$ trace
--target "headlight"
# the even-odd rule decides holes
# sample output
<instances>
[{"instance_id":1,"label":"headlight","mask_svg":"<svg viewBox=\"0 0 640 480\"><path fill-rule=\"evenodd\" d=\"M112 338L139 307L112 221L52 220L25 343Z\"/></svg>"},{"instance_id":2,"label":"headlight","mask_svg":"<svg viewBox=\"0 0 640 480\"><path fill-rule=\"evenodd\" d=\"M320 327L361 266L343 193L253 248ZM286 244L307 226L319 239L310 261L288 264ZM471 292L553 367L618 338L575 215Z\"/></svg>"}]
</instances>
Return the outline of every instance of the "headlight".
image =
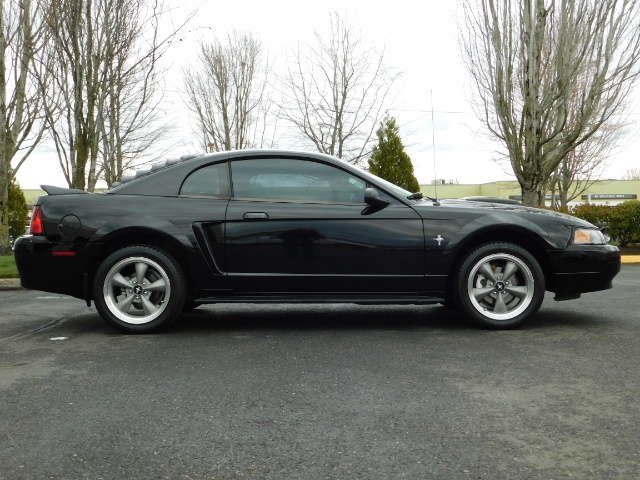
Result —
<instances>
[{"instance_id":1,"label":"headlight","mask_svg":"<svg viewBox=\"0 0 640 480\"><path fill-rule=\"evenodd\" d=\"M580 228L576 228L573 230L572 241L573 244L584 244L601 245L607 243L603 234L600 230L596 229Z\"/></svg>"}]
</instances>

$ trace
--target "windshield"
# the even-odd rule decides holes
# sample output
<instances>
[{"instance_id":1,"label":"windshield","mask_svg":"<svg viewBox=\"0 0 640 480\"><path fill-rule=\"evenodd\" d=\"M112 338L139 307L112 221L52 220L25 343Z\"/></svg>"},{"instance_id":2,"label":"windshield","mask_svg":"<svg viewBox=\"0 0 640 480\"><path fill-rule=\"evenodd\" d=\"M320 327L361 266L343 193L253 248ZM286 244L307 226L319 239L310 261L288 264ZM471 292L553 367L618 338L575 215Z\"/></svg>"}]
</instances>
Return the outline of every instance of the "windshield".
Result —
<instances>
[{"instance_id":1,"label":"windshield","mask_svg":"<svg viewBox=\"0 0 640 480\"><path fill-rule=\"evenodd\" d=\"M366 177L386 190L394 194L403 198L409 197L412 193L388 181L374 175L364 170L360 167L356 166L362 173Z\"/></svg>"}]
</instances>

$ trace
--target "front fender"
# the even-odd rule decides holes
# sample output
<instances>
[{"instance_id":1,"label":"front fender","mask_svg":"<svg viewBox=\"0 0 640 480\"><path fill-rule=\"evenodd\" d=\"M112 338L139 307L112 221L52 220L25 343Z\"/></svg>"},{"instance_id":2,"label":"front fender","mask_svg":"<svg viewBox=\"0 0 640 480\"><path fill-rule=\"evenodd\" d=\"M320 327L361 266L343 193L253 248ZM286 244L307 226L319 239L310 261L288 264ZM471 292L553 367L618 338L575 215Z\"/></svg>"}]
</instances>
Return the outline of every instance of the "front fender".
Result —
<instances>
[{"instance_id":1,"label":"front fender","mask_svg":"<svg viewBox=\"0 0 640 480\"><path fill-rule=\"evenodd\" d=\"M437 274L445 274L450 271L453 264L466 252L477 245L493 241L509 241L529 249L533 248L539 252L550 250L559 250L565 248L569 240L571 230L569 225L561 223L543 228L536 223L522 216L493 214L478 216L453 216L445 221L429 219L424 221L426 258L426 265L427 271Z\"/></svg>"}]
</instances>

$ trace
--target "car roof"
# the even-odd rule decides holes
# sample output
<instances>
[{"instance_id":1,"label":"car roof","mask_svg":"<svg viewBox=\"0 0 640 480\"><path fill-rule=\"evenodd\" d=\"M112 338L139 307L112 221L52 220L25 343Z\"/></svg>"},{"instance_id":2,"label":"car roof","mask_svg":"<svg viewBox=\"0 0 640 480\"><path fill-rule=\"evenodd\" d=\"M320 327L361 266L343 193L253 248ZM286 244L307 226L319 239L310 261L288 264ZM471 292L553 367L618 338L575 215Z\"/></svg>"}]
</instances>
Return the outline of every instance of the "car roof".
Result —
<instances>
[{"instance_id":1,"label":"car roof","mask_svg":"<svg viewBox=\"0 0 640 480\"><path fill-rule=\"evenodd\" d=\"M236 159L267 159L276 157L293 158L302 158L316 160L349 168L349 163L332 156L316 152L311 152L291 150L267 149L246 149L242 150L226 151L199 155L195 154L185 155L154 164L150 168L137 171L135 175L124 176L121 182L115 184L107 193L112 194L124 194L174 196L178 195L181 184L176 178L183 178L195 169L213 163Z\"/></svg>"}]
</instances>

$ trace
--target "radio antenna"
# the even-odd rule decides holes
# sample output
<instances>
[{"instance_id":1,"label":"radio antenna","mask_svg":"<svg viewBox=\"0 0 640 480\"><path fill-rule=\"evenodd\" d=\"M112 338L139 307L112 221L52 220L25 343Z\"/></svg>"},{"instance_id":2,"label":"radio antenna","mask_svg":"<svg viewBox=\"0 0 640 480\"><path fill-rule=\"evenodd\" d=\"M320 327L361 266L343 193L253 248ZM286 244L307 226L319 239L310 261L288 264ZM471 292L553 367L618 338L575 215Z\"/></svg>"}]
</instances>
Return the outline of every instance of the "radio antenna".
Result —
<instances>
[{"instance_id":1,"label":"radio antenna","mask_svg":"<svg viewBox=\"0 0 640 480\"><path fill-rule=\"evenodd\" d=\"M432 90L430 91L431 97L431 106L432 128L432 139L433 159L434 181L434 193L436 200L436 204L438 199L437 190L437 179L436 162L435 139L434 113L433 104L433 94Z\"/></svg>"}]
</instances>

